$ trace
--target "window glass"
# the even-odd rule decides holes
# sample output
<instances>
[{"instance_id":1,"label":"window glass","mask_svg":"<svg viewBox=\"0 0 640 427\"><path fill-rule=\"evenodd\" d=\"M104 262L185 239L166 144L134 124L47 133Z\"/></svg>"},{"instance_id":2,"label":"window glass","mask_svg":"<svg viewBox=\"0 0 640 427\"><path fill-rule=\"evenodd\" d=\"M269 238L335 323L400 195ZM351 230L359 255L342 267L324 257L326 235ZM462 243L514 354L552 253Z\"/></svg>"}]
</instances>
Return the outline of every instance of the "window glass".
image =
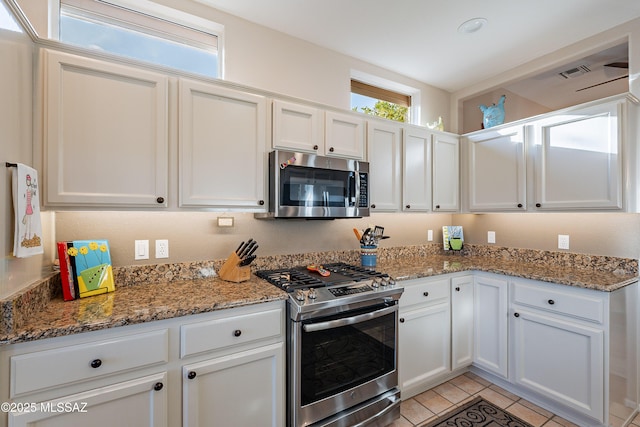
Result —
<instances>
[{"instance_id":1,"label":"window glass","mask_svg":"<svg viewBox=\"0 0 640 427\"><path fill-rule=\"evenodd\" d=\"M20 26L18 25L13 16L6 7L4 3L0 1L0 28L12 31L19 32L23 32Z\"/></svg>"},{"instance_id":2,"label":"window glass","mask_svg":"<svg viewBox=\"0 0 640 427\"><path fill-rule=\"evenodd\" d=\"M402 94L360 82L356 80L351 80L351 110L359 112L401 122L409 122L409 117L411 102L411 97L407 95Z\"/></svg>"},{"instance_id":3,"label":"window glass","mask_svg":"<svg viewBox=\"0 0 640 427\"><path fill-rule=\"evenodd\" d=\"M208 34L144 14L103 3L84 1L81 8L76 5L67 5L67 0L62 1L60 17L60 40L66 43L99 50L140 60L183 70L215 78L219 77L219 69L217 43L217 35ZM88 8L93 4L96 8Z\"/></svg>"}]
</instances>

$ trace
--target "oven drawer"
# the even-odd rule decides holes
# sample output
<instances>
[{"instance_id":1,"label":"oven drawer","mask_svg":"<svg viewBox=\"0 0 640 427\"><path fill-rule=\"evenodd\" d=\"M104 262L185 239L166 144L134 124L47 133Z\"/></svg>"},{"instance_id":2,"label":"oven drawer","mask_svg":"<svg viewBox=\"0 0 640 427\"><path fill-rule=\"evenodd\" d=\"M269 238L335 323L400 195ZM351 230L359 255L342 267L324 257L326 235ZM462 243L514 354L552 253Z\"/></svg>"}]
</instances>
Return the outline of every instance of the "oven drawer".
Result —
<instances>
[{"instance_id":1,"label":"oven drawer","mask_svg":"<svg viewBox=\"0 0 640 427\"><path fill-rule=\"evenodd\" d=\"M110 340L98 341L15 356L11 357L11 396L13 397L32 392L69 384L80 381L90 380L125 371L168 362L168 329L132 335Z\"/></svg>"},{"instance_id":2,"label":"oven drawer","mask_svg":"<svg viewBox=\"0 0 640 427\"><path fill-rule=\"evenodd\" d=\"M181 358L204 352L216 350L273 337L280 337L283 333L283 310L279 308L246 314L224 317L208 321L185 325L181 327Z\"/></svg>"},{"instance_id":3,"label":"oven drawer","mask_svg":"<svg viewBox=\"0 0 640 427\"><path fill-rule=\"evenodd\" d=\"M419 279L402 282L404 291L400 299L400 308L403 309L409 306L420 304L424 304L429 305L443 302L448 300L450 296L449 278L445 279Z\"/></svg>"}]
</instances>

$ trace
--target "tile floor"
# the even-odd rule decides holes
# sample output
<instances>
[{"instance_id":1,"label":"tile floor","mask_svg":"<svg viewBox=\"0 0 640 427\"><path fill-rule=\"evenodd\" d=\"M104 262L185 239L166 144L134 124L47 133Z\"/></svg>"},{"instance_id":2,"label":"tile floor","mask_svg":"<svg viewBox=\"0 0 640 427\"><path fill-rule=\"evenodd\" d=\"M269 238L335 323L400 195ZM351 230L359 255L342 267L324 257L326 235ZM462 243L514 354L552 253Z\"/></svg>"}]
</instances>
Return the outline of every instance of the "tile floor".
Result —
<instances>
[{"instance_id":1,"label":"tile floor","mask_svg":"<svg viewBox=\"0 0 640 427\"><path fill-rule=\"evenodd\" d=\"M479 377L470 371L440 385L415 396L401 403L401 417L388 427L408 427L421 426L448 411L455 406L458 406L479 395L485 399L536 427L580 427L547 411ZM640 415L637 415L630 427L640 427Z\"/></svg>"}]
</instances>

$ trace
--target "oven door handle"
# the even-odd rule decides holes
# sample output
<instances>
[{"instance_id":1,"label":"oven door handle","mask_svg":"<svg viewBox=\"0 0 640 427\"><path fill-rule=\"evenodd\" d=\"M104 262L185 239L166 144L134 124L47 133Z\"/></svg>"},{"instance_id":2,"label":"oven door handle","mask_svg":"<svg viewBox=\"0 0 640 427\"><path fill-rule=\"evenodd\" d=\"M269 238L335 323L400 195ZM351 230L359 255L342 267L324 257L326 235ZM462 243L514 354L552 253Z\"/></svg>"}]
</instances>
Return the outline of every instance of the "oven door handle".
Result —
<instances>
[{"instance_id":1,"label":"oven door handle","mask_svg":"<svg viewBox=\"0 0 640 427\"><path fill-rule=\"evenodd\" d=\"M388 307L371 312L362 314L356 316L344 318L323 322L302 325L305 332L312 332L331 329L349 325L351 325L367 321L384 316L393 312L397 311L397 307L396 305Z\"/></svg>"}]
</instances>

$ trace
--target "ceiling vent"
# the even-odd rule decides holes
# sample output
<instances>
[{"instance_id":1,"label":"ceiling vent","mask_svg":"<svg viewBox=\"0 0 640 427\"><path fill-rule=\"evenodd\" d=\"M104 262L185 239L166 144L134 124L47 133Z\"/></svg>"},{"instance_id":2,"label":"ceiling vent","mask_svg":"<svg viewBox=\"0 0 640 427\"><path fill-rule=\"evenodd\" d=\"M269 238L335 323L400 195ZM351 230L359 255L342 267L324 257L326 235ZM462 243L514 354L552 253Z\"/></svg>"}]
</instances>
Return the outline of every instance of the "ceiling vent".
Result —
<instances>
[{"instance_id":1,"label":"ceiling vent","mask_svg":"<svg viewBox=\"0 0 640 427\"><path fill-rule=\"evenodd\" d=\"M576 67L575 67L565 71L559 73L559 75L566 79L574 78L582 75L587 73L591 71L587 65L581 65Z\"/></svg>"}]
</instances>

